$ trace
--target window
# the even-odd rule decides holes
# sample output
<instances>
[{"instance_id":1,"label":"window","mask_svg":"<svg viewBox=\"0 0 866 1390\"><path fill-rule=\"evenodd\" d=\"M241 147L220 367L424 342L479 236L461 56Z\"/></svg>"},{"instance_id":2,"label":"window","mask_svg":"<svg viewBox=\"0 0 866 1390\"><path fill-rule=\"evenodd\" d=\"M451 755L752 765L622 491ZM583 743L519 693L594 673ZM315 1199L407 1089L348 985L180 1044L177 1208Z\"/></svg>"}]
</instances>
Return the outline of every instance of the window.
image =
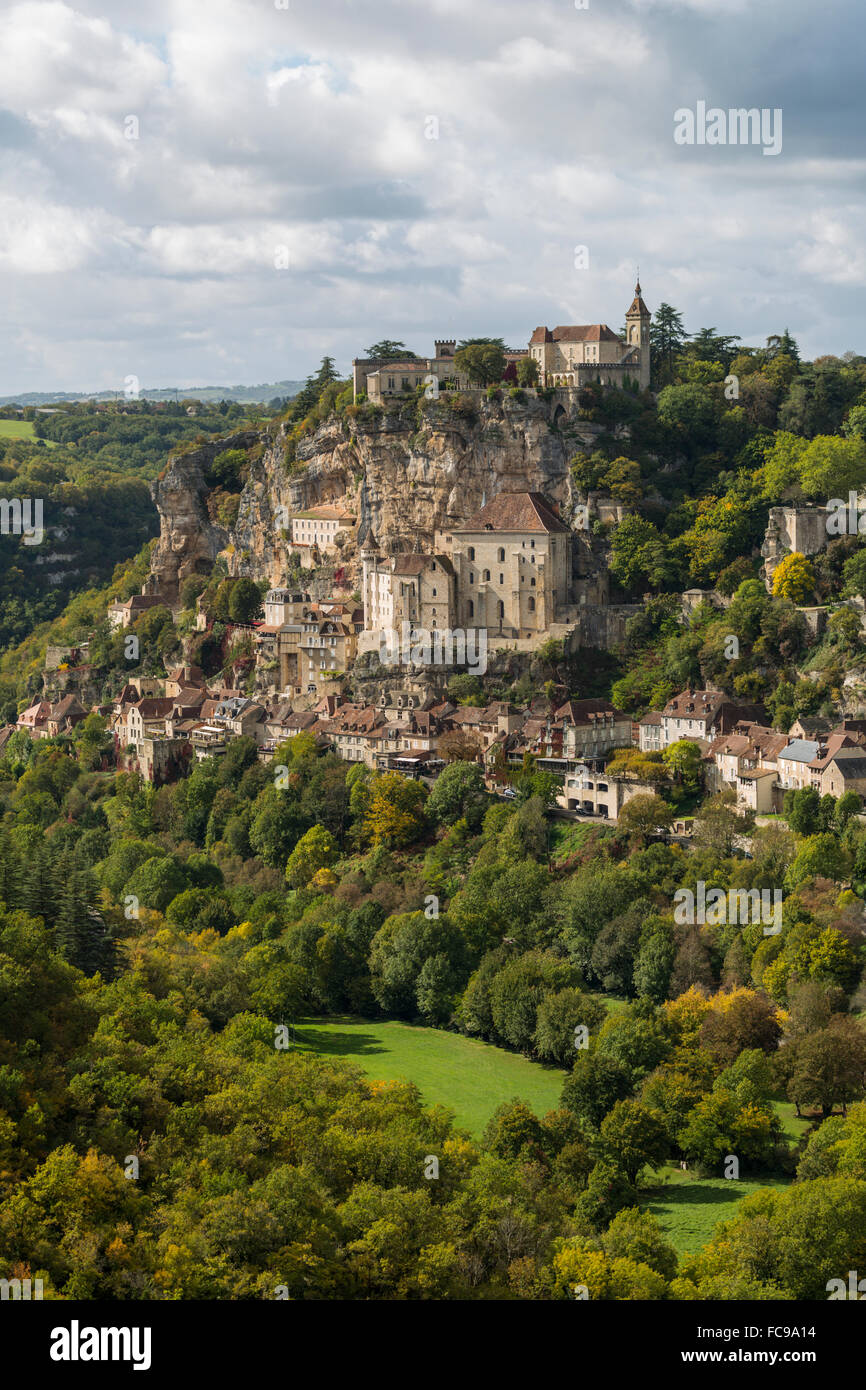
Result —
<instances>
[{"instance_id":1,"label":"window","mask_svg":"<svg viewBox=\"0 0 866 1390\"><path fill-rule=\"evenodd\" d=\"M437 595L437 589L434 587L432 590L432 596L435 598Z\"/></svg>"},{"instance_id":2,"label":"window","mask_svg":"<svg viewBox=\"0 0 866 1390\"><path fill-rule=\"evenodd\" d=\"M501 546L498 550L498 558L499 562L504 562L505 558L505 550Z\"/></svg>"},{"instance_id":3,"label":"window","mask_svg":"<svg viewBox=\"0 0 866 1390\"><path fill-rule=\"evenodd\" d=\"M483 577L484 581L489 581L491 576L489 570L485 569L483 573Z\"/></svg>"},{"instance_id":4,"label":"window","mask_svg":"<svg viewBox=\"0 0 866 1390\"><path fill-rule=\"evenodd\" d=\"M497 607L498 605L498 616L501 621L504 617L504 603L501 601L499 601Z\"/></svg>"},{"instance_id":5,"label":"window","mask_svg":"<svg viewBox=\"0 0 866 1390\"><path fill-rule=\"evenodd\" d=\"M502 585L504 581L504 577L503 573L500 572L499 577L499 584Z\"/></svg>"},{"instance_id":6,"label":"window","mask_svg":"<svg viewBox=\"0 0 866 1390\"><path fill-rule=\"evenodd\" d=\"M474 585L475 579L474 573L470 572L469 579L469 583Z\"/></svg>"},{"instance_id":7,"label":"window","mask_svg":"<svg viewBox=\"0 0 866 1390\"><path fill-rule=\"evenodd\" d=\"M535 542L533 538L530 543L531 548L534 549L535 547Z\"/></svg>"},{"instance_id":8,"label":"window","mask_svg":"<svg viewBox=\"0 0 866 1390\"><path fill-rule=\"evenodd\" d=\"M474 547L468 547L468 558L473 561L475 560L475 551Z\"/></svg>"},{"instance_id":9,"label":"window","mask_svg":"<svg viewBox=\"0 0 866 1390\"><path fill-rule=\"evenodd\" d=\"M470 600L468 604L468 613L470 618L474 618L474 602Z\"/></svg>"},{"instance_id":10,"label":"window","mask_svg":"<svg viewBox=\"0 0 866 1390\"><path fill-rule=\"evenodd\" d=\"M536 584L536 578L533 576L530 581L530 586L535 588Z\"/></svg>"},{"instance_id":11,"label":"window","mask_svg":"<svg viewBox=\"0 0 866 1390\"><path fill-rule=\"evenodd\" d=\"M535 598L531 596L528 601L529 612L535 612L536 607Z\"/></svg>"}]
</instances>

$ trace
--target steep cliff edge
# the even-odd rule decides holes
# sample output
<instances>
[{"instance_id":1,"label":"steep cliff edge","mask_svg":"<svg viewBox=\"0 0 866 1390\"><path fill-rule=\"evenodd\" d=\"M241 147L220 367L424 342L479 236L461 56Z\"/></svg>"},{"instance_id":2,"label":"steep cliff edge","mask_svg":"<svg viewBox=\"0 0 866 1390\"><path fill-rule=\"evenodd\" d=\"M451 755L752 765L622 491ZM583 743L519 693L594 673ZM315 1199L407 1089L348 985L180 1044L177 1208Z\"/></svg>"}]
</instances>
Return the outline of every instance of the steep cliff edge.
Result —
<instances>
[{"instance_id":1,"label":"steep cliff edge","mask_svg":"<svg viewBox=\"0 0 866 1390\"><path fill-rule=\"evenodd\" d=\"M564 519L572 517L576 500L568 464L576 450L593 447L600 427L579 420L573 402L535 398L489 400L477 393L454 402L442 400L331 417L297 444L295 461L287 464L285 426L274 432L242 431L171 457L165 475L152 487L162 526L152 562L152 583L173 602L186 575L209 572L218 555L223 557L230 575L246 575L275 584L284 582L289 565L288 530L291 515L320 503L342 499L359 517L359 537L370 528L383 551L433 550L435 531L454 527L500 491L539 490L557 504ZM234 523L222 524L212 515L206 478L217 454L229 449L243 449L249 460ZM340 560L354 578L360 565L356 547L348 547Z\"/></svg>"}]
</instances>

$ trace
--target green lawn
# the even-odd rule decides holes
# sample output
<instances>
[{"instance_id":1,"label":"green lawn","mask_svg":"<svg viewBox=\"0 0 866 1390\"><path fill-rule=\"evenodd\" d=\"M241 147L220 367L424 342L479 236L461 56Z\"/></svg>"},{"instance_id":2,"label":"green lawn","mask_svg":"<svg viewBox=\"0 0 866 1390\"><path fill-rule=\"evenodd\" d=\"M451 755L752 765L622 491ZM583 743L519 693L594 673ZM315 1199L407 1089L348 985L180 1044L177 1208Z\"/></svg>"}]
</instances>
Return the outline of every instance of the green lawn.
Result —
<instances>
[{"instance_id":1,"label":"green lawn","mask_svg":"<svg viewBox=\"0 0 866 1390\"><path fill-rule=\"evenodd\" d=\"M357 1063L373 1080L410 1080L418 1086L426 1102L443 1104L454 1112L456 1125L479 1138L497 1105L518 1097L530 1105L539 1117L558 1106L565 1073L558 1069L537 1064L495 1046L450 1032L393 1021L380 1022L348 1017L336 1017L323 1020L305 1020L296 1027L296 1039L298 1047L323 1055L345 1057Z\"/></svg>"},{"instance_id":2,"label":"green lawn","mask_svg":"<svg viewBox=\"0 0 866 1390\"><path fill-rule=\"evenodd\" d=\"M0 419L0 439L34 439L33 421L14 419ZM48 448L56 447L56 441L44 440Z\"/></svg>"},{"instance_id":3,"label":"green lawn","mask_svg":"<svg viewBox=\"0 0 866 1390\"><path fill-rule=\"evenodd\" d=\"M640 1193L641 1204L658 1217L668 1237L680 1255L696 1251L710 1240L715 1223L733 1218L738 1203L747 1195L763 1188L782 1188L788 1185L788 1180L778 1177L736 1180L721 1178L701 1178L690 1172L667 1166L655 1174L655 1182L648 1178Z\"/></svg>"}]
</instances>

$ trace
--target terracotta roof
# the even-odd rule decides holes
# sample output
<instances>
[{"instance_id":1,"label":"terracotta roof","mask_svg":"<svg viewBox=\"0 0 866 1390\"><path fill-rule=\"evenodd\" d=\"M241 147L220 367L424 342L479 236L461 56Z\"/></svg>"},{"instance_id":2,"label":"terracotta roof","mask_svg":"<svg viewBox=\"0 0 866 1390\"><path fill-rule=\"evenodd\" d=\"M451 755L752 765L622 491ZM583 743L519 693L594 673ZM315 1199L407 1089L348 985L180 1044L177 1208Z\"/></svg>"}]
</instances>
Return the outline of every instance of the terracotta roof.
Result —
<instances>
[{"instance_id":1,"label":"terracotta roof","mask_svg":"<svg viewBox=\"0 0 866 1390\"><path fill-rule=\"evenodd\" d=\"M135 702L135 708L137 708L143 719L162 718L169 714L174 709L175 701L172 697L144 697Z\"/></svg>"},{"instance_id":2,"label":"terracotta roof","mask_svg":"<svg viewBox=\"0 0 866 1390\"><path fill-rule=\"evenodd\" d=\"M456 534L465 534L490 530L504 532L562 533L570 530L556 514L543 495L537 492L521 492L517 493L501 493L468 519L464 525L455 529Z\"/></svg>"},{"instance_id":3,"label":"terracotta roof","mask_svg":"<svg viewBox=\"0 0 866 1390\"><path fill-rule=\"evenodd\" d=\"M622 342L620 335L616 333L605 324L591 324L589 325L576 325L558 326L553 329L552 334L553 340L566 342L599 341L609 341Z\"/></svg>"}]
</instances>

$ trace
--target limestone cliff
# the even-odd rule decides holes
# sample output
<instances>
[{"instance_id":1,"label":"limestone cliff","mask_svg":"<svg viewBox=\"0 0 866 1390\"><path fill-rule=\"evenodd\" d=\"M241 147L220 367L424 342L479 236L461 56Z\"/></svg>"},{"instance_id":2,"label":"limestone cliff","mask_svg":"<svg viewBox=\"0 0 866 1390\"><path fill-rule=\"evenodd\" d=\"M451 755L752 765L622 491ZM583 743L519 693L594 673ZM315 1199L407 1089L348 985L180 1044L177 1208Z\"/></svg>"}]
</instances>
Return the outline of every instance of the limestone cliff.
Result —
<instances>
[{"instance_id":1,"label":"limestone cliff","mask_svg":"<svg viewBox=\"0 0 866 1390\"><path fill-rule=\"evenodd\" d=\"M343 499L359 517L359 537L371 529L383 551L433 550L435 532L455 526L500 491L539 490L557 504L564 519L572 518L577 499L569 472L569 460L578 449L592 449L600 427L578 420L575 404L567 399L511 398L490 401L477 393L456 403L429 402L329 419L298 443L293 462L286 463L286 428L240 432L175 455L152 491L161 519L160 538L152 561L152 583L173 601L186 574L209 571L220 554L232 575L245 574L274 583L284 582L288 573L287 518L318 503ZM230 448L247 452L248 470L234 521L225 525L211 514L206 476L215 456ZM352 583L358 578L359 556L353 542L339 559Z\"/></svg>"}]
</instances>

